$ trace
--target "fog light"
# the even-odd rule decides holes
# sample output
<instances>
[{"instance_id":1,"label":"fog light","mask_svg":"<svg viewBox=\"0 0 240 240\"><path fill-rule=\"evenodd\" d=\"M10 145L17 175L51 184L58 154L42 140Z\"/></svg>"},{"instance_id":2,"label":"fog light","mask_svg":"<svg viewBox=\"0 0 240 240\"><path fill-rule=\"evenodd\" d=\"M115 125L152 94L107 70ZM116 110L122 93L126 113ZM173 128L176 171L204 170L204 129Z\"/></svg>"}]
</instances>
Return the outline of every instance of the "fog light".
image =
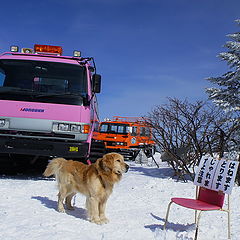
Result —
<instances>
[{"instance_id":1,"label":"fog light","mask_svg":"<svg viewBox=\"0 0 240 240\"><path fill-rule=\"evenodd\" d=\"M21 51L23 53L29 54L33 54L33 49L29 48L22 48Z\"/></svg>"},{"instance_id":2,"label":"fog light","mask_svg":"<svg viewBox=\"0 0 240 240\"><path fill-rule=\"evenodd\" d=\"M80 51L76 51L76 49L73 53L73 56L76 57L81 57L81 52Z\"/></svg>"},{"instance_id":3,"label":"fog light","mask_svg":"<svg viewBox=\"0 0 240 240\"><path fill-rule=\"evenodd\" d=\"M11 52L18 52L19 51L19 47L17 46L11 46L10 49Z\"/></svg>"}]
</instances>

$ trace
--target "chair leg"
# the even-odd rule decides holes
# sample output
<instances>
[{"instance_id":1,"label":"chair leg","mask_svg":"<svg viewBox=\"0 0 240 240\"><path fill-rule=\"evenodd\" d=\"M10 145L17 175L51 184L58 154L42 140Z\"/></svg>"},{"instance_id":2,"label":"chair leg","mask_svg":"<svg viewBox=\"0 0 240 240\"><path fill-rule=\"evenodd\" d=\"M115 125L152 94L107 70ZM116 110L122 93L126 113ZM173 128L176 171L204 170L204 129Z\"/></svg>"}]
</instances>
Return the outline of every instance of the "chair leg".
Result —
<instances>
[{"instance_id":1,"label":"chair leg","mask_svg":"<svg viewBox=\"0 0 240 240\"><path fill-rule=\"evenodd\" d=\"M199 225L201 214L203 211L200 211L197 218L197 221L195 222L197 226L196 227L195 236L194 240L197 240L198 233L199 227ZM227 212L228 216L228 240L232 239L231 238L230 222L230 210L225 211ZM197 210L195 213L196 214ZM195 216L196 219L196 215Z\"/></svg>"},{"instance_id":2,"label":"chair leg","mask_svg":"<svg viewBox=\"0 0 240 240\"><path fill-rule=\"evenodd\" d=\"M197 213L198 213L196 209L195 211L195 225L197 222Z\"/></svg>"},{"instance_id":3,"label":"chair leg","mask_svg":"<svg viewBox=\"0 0 240 240\"><path fill-rule=\"evenodd\" d=\"M165 221L163 228L164 231L166 229L166 225L168 220L169 213L171 205L173 202L171 201L168 205L166 216Z\"/></svg>"},{"instance_id":4,"label":"chair leg","mask_svg":"<svg viewBox=\"0 0 240 240\"><path fill-rule=\"evenodd\" d=\"M197 226L196 227L195 236L194 240L197 240L198 232L199 228L199 224L202 211L200 211L198 215L196 224Z\"/></svg>"}]
</instances>

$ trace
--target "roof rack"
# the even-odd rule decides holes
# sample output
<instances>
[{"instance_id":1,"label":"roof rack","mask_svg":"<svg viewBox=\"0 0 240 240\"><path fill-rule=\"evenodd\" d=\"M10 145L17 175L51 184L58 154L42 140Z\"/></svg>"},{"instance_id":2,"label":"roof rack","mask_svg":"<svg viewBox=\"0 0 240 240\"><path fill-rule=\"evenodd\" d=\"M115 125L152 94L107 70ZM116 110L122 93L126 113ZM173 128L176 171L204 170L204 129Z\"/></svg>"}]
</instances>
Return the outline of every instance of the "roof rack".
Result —
<instances>
[{"instance_id":1,"label":"roof rack","mask_svg":"<svg viewBox=\"0 0 240 240\"><path fill-rule=\"evenodd\" d=\"M113 116L113 121L129 122L146 122L146 120L142 117L125 117L117 116Z\"/></svg>"},{"instance_id":2,"label":"roof rack","mask_svg":"<svg viewBox=\"0 0 240 240\"><path fill-rule=\"evenodd\" d=\"M41 53L42 54L38 53L37 54L35 53L28 53L12 52L5 52L1 54L0 55L0 56L9 55L16 55L29 56L44 57L48 57L68 59L72 59L80 61L91 61L92 59L92 57L81 57L67 56L51 55L53 54Z\"/></svg>"}]
</instances>

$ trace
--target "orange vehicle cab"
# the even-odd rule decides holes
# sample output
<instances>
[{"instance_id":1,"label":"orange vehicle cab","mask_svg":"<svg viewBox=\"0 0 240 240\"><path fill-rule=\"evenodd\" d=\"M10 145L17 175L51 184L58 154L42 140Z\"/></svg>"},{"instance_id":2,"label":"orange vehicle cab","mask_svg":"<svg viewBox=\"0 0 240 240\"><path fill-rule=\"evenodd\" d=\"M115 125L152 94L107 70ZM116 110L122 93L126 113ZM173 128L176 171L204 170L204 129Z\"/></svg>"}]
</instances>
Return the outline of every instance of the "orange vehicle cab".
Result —
<instances>
[{"instance_id":1,"label":"orange vehicle cab","mask_svg":"<svg viewBox=\"0 0 240 240\"><path fill-rule=\"evenodd\" d=\"M107 152L120 152L124 155L130 159L134 159L140 150L143 149L148 157L155 151L155 143L152 138L152 129L148 125L144 119L139 117L126 117L114 116L112 120L108 119L100 123L99 131L94 133L93 137L96 142L104 142L105 147Z\"/></svg>"}]
</instances>

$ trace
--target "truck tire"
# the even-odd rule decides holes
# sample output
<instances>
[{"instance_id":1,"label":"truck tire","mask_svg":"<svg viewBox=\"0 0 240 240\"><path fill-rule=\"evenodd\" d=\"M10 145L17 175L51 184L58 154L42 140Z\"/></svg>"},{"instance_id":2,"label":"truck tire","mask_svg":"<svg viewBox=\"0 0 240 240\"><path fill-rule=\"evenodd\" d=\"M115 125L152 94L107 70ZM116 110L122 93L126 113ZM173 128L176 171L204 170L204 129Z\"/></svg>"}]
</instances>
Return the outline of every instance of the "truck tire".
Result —
<instances>
[{"instance_id":1,"label":"truck tire","mask_svg":"<svg viewBox=\"0 0 240 240\"><path fill-rule=\"evenodd\" d=\"M106 152L105 145L103 142L97 142L93 141L91 144L90 153L89 159L91 162L92 163L96 162L97 159L102 157Z\"/></svg>"}]
</instances>

